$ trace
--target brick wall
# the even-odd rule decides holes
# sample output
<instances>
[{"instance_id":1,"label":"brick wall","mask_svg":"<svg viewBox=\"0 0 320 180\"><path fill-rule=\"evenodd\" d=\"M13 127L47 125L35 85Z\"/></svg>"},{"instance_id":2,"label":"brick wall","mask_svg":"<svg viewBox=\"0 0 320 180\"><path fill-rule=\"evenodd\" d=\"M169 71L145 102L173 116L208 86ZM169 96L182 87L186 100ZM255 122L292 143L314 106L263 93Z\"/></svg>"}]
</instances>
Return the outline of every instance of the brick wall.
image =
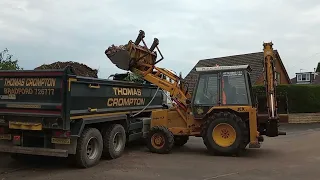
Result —
<instances>
[{"instance_id":1,"label":"brick wall","mask_svg":"<svg viewBox=\"0 0 320 180\"><path fill-rule=\"evenodd\" d=\"M320 113L300 113L296 114L289 114L289 123L309 123L320 122Z\"/></svg>"}]
</instances>

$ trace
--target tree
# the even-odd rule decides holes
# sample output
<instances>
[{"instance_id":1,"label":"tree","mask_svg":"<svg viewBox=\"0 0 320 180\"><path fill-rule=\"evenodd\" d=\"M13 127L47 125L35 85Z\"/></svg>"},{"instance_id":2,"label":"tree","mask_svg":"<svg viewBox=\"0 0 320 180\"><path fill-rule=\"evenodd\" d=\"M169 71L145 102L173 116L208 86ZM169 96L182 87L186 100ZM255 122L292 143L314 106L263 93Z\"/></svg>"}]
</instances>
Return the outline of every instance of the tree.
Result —
<instances>
[{"instance_id":1,"label":"tree","mask_svg":"<svg viewBox=\"0 0 320 180\"><path fill-rule=\"evenodd\" d=\"M7 48L1 52L0 53L0 70L23 70L23 68L21 68L18 64L18 60L13 60L13 56L12 54L8 54L8 50Z\"/></svg>"},{"instance_id":2,"label":"tree","mask_svg":"<svg viewBox=\"0 0 320 180\"><path fill-rule=\"evenodd\" d=\"M316 69L316 72L320 72L320 63L319 61Z\"/></svg>"}]
</instances>

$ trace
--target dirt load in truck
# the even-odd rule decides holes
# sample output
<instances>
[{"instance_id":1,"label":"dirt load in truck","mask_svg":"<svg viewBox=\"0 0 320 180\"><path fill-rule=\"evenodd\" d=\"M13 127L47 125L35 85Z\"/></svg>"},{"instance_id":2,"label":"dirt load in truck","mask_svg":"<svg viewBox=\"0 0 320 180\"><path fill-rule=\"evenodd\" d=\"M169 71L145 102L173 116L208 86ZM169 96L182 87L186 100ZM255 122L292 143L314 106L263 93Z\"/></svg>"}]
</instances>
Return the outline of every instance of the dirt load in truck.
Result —
<instances>
[{"instance_id":1,"label":"dirt load in truck","mask_svg":"<svg viewBox=\"0 0 320 180\"><path fill-rule=\"evenodd\" d=\"M154 86L128 82L94 78L90 77L76 76L72 68L68 66L64 69L38 70L4 71L0 71L0 152L10 153L13 158L20 160L23 155L38 155L62 157L71 157L79 167L90 167L96 165L102 156L108 159L115 159L122 155L126 143L131 141L140 140L149 130L151 111L164 108L163 104L163 95L161 90Z\"/></svg>"},{"instance_id":2,"label":"dirt load in truck","mask_svg":"<svg viewBox=\"0 0 320 180\"><path fill-rule=\"evenodd\" d=\"M91 68L84 64L83 64L76 62L71 61L63 62L58 61L50 64L44 64L34 69L34 70L57 69L62 69L68 66L71 66L73 69L75 74L79 76L92 77L98 78L98 70L94 69Z\"/></svg>"}]
</instances>

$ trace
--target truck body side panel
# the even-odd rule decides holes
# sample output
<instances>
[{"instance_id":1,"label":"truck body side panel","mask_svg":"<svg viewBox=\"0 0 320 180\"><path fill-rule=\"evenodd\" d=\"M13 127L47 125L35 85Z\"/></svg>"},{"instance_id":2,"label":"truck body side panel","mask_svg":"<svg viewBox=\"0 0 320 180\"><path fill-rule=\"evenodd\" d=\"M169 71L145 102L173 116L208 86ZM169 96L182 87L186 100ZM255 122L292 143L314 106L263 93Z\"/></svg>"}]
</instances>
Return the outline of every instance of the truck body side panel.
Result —
<instances>
[{"instance_id":1,"label":"truck body side panel","mask_svg":"<svg viewBox=\"0 0 320 180\"><path fill-rule=\"evenodd\" d=\"M157 90L156 86L138 84L127 82L106 80L91 78L77 77L77 81L72 82L71 86L70 99L70 109L71 119L75 119L85 117L95 117L92 115L105 114L111 115L120 114L127 114L139 111L149 104L150 101L152 100L150 104L146 109L151 109L162 108L163 99L163 95L161 90Z\"/></svg>"}]
</instances>

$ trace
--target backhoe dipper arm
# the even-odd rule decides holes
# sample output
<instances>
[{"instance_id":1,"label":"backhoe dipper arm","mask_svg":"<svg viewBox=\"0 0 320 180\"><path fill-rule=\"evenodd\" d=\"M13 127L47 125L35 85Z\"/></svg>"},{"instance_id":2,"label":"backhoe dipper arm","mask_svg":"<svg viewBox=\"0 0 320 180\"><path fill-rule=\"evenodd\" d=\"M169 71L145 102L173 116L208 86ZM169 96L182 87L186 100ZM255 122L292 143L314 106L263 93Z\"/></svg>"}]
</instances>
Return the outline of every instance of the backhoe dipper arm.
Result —
<instances>
[{"instance_id":1,"label":"backhoe dipper arm","mask_svg":"<svg viewBox=\"0 0 320 180\"><path fill-rule=\"evenodd\" d=\"M136 74L140 75L147 81L170 93L172 100L176 102L179 107L185 111L188 109L188 104L190 104L191 95L189 93L187 88L181 78L169 71L163 68L156 67L155 65L163 59L161 52L158 47L159 41L156 37L149 49L144 40L145 35L144 31L140 30L140 32L135 42L130 40L127 44L121 47L117 47L113 46L109 47L105 52L107 56L117 67L121 69L130 71ZM159 52L161 58L157 61L157 52ZM144 46L139 45L142 40ZM153 51L156 49L158 51Z\"/></svg>"},{"instance_id":2,"label":"backhoe dipper arm","mask_svg":"<svg viewBox=\"0 0 320 180\"><path fill-rule=\"evenodd\" d=\"M264 49L264 62L263 60L264 67L264 71L263 69L264 75L264 82L266 93L267 101L268 115L267 130L266 135L269 136L277 136L279 132L278 131L278 121L279 119L277 105L276 90L277 82L276 84L275 71L275 57L273 49L273 43L271 42L269 43L263 43Z\"/></svg>"}]
</instances>

